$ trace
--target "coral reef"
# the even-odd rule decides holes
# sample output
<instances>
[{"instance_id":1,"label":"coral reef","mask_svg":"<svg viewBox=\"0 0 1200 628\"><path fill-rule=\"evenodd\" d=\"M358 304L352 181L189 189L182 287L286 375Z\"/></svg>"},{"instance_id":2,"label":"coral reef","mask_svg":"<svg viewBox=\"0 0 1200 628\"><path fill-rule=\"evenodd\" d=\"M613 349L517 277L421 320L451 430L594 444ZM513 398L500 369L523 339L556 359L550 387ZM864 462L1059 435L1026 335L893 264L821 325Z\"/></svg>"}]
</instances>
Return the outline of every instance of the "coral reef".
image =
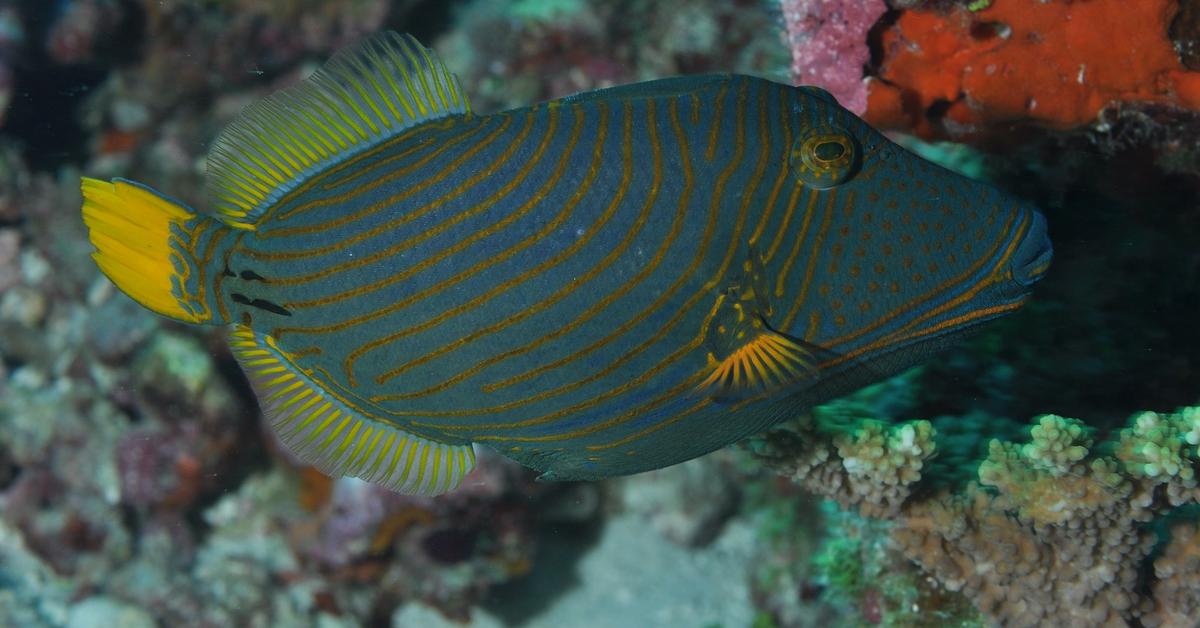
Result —
<instances>
[{"instance_id":1,"label":"coral reef","mask_svg":"<svg viewBox=\"0 0 1200 628\"><path fill-rule=\"evenodd\" d=\"M1153 625L1187 613L1200 593L1178 574L1178 563L1193 560L1194 550L1178 548L1194 536L1185 526L1178 528L1168 549L1173 554L1156 562L1156 573L1165 581L1152 583L1152 594L1143 591L1141 574L1155 544L1155 534L1144 524L1200 500L1196 471L1200 468L1200 408L1185 408L1174 414L1140 413L1112 440L1096 445L1082 421L1049 415L1038 418L1025 444L992 440L986 459L978 466L978 479L957 490L919 491L923 463L937 448L928 422L901 423L885 429L870 419L848 423L820 415L766 435L752 445L758 457L810 491L892 521L891 536L898 548L949 591L961 591L985 617L1010 625L1041 625L1052 620L1074 626L1126 625L1135 619ZM865 467L873 469L871 474L858 473Z\"/></svg>"},{"instance_id":2,"label":"coral reef","mask_svg":"<svg viewBox=\"0 0 1200 628\"><path fill-rule=\"evenodd\" d=\"M912 484L919 480L924 460L934 454L933 431L929 422L921 421L887 427L880 421L863 420L857 429L840 430L835 434L815 432L809 422L800 422L774 432L767 448L761 448L767 441L753 441L754 452L785 475L792 478L808 490L838 501L844 507L861 507L865 514L880 516L895 514L908 496Z\"/></svg>"}]
</instances>

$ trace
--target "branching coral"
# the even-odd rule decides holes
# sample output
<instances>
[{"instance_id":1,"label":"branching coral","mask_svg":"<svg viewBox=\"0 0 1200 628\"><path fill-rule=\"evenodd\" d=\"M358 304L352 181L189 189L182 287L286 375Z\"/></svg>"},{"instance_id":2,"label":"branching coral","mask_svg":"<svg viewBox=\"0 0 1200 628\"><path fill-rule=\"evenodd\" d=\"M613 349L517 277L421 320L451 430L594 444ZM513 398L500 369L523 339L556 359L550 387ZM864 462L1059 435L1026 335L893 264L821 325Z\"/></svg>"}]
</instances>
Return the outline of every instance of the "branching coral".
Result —
<instances>
[{"instance_id":1,"label":"branching coral","mask_svg":"<svg viewBox=\"0 0 1200 628\"><path fill-rule=\"evenodd\" d=\"M1155 604L1154 610L1142 617L1142 623L1147 626L1186 626L1200 615L1200 527L1195 524L1180 524L1171 529L1169 542L1164 547L1159 558L1154 561L1154 572L1156 580L1153 597Z\"/></svg>"},{"instance_id":2,"label":"branching coral","mask_svg":"<svg viewBox=\"0 0 1200 628\"><path fill-rule=\"evenodd\" d=\"M818 415L815 428L812 421L802 420L784 429L769 432L765 438L753 440L751 445L757 455L807 489L835 500L844 507L854 506L870 517L897 514L920 475L924 463L935 451L933 427L925 420L890 426L870 419L845 419Z\"/></svg>"},{"instance_id":3,"label":"branching coral","mask_svg":"<svg viewBox=\"0 0 1200 628\"><path fill-rule=\"evenodd\" d=\"M804 487L868 515L892 518L892 537L898 548L950 591L961 591L986 617L1010 625L1040 625L1052 620L1070 626L1123 626L1136 619L1146 625L1175 625L1200 605L1200 583L1188 569L1200 559L1194 526L1177 526L1161 557L1155 563L1155 580L1143 587L1144 567L1157 539L1147 524L1175 508L1200 502L1196 471L1200 462L1200 408L1187 408L1172 414L1140 413L1113 440L1095 443L1083 422L1050 414L1037 419L1025 444L992 440L986 459L979 465L978 480L959 490L919 491L922 468L935 449L933 428L921 421L890 426L866 420L837 422L821 415L770 433L753 444L758 456Z\"/></svg>"}]
</instances>

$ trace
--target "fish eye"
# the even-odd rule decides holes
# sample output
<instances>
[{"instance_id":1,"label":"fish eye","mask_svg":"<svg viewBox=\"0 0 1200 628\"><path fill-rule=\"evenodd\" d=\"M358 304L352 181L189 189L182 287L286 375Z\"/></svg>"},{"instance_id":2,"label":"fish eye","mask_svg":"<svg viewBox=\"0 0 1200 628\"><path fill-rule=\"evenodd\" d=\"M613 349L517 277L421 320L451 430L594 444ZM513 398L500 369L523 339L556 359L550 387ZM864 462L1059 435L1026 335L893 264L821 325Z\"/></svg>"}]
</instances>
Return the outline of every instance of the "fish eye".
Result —
<instances>
[{"instance_id":1,"label":"fish eye","mask_svg":"<svg viewBox=\"0 0 1200 628\"><path fill-rule=\"evenodd\" d=\"M802 135L795 142L789 155L789 164L795 177L803 184L818 189L826 189L834 187L850 179L857 169L860 152L856 141L852 136L840 129L822 129Z\"/></svg>"}]
</instances>

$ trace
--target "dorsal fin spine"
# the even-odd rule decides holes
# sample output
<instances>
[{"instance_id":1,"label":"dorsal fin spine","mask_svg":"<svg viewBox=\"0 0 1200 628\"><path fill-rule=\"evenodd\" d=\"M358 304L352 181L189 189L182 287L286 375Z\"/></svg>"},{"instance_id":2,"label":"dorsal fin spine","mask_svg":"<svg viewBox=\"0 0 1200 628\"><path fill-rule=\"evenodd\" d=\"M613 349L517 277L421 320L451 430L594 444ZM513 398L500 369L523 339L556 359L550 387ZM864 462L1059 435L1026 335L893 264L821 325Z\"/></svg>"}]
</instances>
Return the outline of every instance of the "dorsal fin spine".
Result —
<instances>
[{"instance_id":1,"label":"dorsal fin spine","mask_svg":"<svg viewBox=\"0 0 1200 628\"><path fill-rule=\"evenodd\" d=\"M427 77L421 75L420 79L426 89L437 95L439 102L444 109L450 106L442 90L442 85L440 80L435 76L431 77L434 84L432 91L427 83ZM432 63L433 61L425 50L421 51L422 60L428 63Z\"/></svg>"},{"instance_id":2,"label":"dorsal fin spine","mask_svg":"<svg viewBox=\"0 0 1200 628\"><path fill-rule=\"evenodd\" d=\"M274 174L282 184L299 174L298 167L290 163L287 153L290 147L288 142L283 141L282 137L270 127L263 127L256 130L256 135L259 140L268 140L270 144L280 146L284 150L270 151L260 150L260 154L268 160L277 170ZM268 144L264 141L263 146Z\"/></svg>"},{"instance_id":3,"label":"dorsal fin spine","mask_svg":"<svg viewBox=\"0 0 1200 628\"><path fill-rule=\"evenodd\" d=\"M360 96L377 118L380 126L386 128L390 128L388 118L380 109L375 99L371 97L364 87L357 87ZM364 74L367 82L376 89L377 94L382 97L386 98L384 92L380 89L375 77L371 75L368 67L358 59L354 59L353 66ZM374 125L375 121L368 116L363 116L367 121L372 124L372 132L378 134L382 130Z\"/></svg>"},{"instance_id":4,"label":"dorsal fin spine","mask_svg":"<svg viewBox=\"0 0 1200 628\"><path fill-rule=\"evenodd\" d=\"M327 123L328 119L318 119L312 110L308 109L292 109L293 112L305 118L315 127L324 131L324 133L315 135L314 146L318 148L323 159L327 159L340 150L344 150L347 145L343 142L338 134L334 133ZM331 139L337 143L337 146L333 145Z\"/></svg>"},{"instance_id":5,"label":"dorsal fin spine","mask_svg":"<svg viewBox=\"0 0 1200 628\"><path fill-rule=\"evenodd\" d=\"M231 172L223 188L226 192L231 192L238 198L244 202L238 203L237 199L231 199L247 210L253 207L255 199L255 188L260 193L269 193L270 189L259 182L253 177L249 177L239 172Z\"/></svg>"},{"instance_id":6,"label":"dorsal fin spine","mask_svg":"<svg viewBox=\"0 0 1200 628\"><path fill-rule=\"evenodd\" d=\"M403 119L405 115L410 119L414 119L418 116L411 105L409 92L396 83L393 77L389 74L384 74L383 78L391 89L390 93L376 82L375 86L383 101L388 105L396 119ZM379 65L387 62L372 45L367 52L372 62ZM395 108L397 102L404 110L403 114ZM386 124L388 119L380 117Z\"/></svg>"}]
</instances>

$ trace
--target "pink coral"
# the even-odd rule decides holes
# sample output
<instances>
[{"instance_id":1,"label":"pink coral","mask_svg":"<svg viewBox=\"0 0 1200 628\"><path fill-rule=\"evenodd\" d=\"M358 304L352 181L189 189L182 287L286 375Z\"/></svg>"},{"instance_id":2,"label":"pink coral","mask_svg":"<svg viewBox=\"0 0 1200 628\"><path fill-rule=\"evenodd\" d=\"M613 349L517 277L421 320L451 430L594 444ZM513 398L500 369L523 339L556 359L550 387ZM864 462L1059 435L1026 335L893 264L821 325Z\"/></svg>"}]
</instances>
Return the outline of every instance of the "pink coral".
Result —
<instances>
[{"instance_id":1,"label":"pink coral","mask_svg":"<svg viewBox=\"0 0 1200 628\"><path fill-rule=\"evenodd\" d=\"M867 90L862 70L871 58L866 34L888 8L882 0L780 0L787 31L787 39L792 55L792 77L797 83L820 86L833 94L843 106L857 114L863 113L867 106Z\"/></svg>"}]
</instances>

